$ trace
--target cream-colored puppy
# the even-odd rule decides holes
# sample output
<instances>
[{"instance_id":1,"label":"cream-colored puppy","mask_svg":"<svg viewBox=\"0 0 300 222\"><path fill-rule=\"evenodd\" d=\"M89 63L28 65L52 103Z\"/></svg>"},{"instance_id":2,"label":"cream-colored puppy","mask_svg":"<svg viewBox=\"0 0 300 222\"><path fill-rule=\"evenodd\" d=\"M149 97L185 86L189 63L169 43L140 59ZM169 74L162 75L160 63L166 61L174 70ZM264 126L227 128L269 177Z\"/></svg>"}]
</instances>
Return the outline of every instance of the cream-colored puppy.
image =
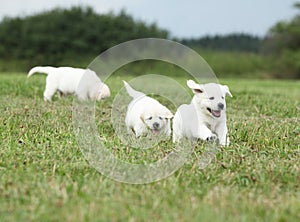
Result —
<instances>
[{"instance_id":1,"label":"cream-colored puppy","mask_svg":"<svg viewBox=\"0 0 300 222\"><path fill-rule=\"evenodd\" d=\"M29 77L35 73L42 73L47 74L45 91L44 92L44 101L50 101L57 90L61 95L76 94L80 100L87 100L89 99L94 100L98 100L103 99L110 96L110 91L108 86L102 82L95 72L89 69L85 69L69 67L52 67L48 66L42 67L43 66L38 66L33 68L29 71L28 76Z\"/></svg>"},{"instance_id":2,"label":"cream-colored puppy","mask_svg":"<svg viewBox=\"0 0 300 222\"><path fill-rule=\"evenodd\" d=\"M168 137L170 136L171 132L170 124L170 120L173 116L170 110L161 104L156 100L145 95L144 93L134 90L127 82L123 81L125 88L128 93L133 99L128 106L125 121L128 131L133 131L137 138L150 132L151 132L155 135L164 135Z\"/></svg>"},{"instance_id":3,"label":"cream-colored puppy","mask_svg":"<svg viewBox=\"0 0 300 222\"><path fill-rule=\"evenodd\" d=\"M191 140L195 139L199 139L211 141L218 139L221 145L229 145L229 140L227 136L228 131L226 121L226 107L225 96L227 95L232 96L227 86L214 83L202 84L197 84L192 80L188 80L187 83L188 87L191 88L194 93L194 96L190 104L184 104L180 106L174 116L173 123L173 142L178 142L183 136Z\"/></svg>"}]
</instances>

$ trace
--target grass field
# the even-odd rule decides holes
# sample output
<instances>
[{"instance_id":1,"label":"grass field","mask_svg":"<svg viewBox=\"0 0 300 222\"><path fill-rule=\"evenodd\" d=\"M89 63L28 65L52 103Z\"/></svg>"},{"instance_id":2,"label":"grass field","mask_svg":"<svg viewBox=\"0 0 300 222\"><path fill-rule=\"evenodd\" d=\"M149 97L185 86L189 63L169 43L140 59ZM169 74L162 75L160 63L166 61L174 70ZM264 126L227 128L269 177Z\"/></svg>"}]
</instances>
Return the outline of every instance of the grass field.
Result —
<instances>
[{"instance_id":1,"label":"grass field","mask_svg":"<svg viewBox=\"0 0 300 222\"><path fill-rule=\"evenodd\" d=\"M73 133L72 116L72 98L57 100L51 103L44 103L42 96L44 88L45 76L35 76L27 80L25 74L2 73L0 77L0 188L0 221L210 221L300 221L300 81L269 81L234 79L224 79L219 81L229 86L234 97L227 100L228 123L231 145L221 149L206 169L199 169L197 161L202 152L196 148L187 163L175 173L166 179L145 185L133 185L116 182L98 173L86 160L81 152ZM110 122L111 98L97 105L99 126L103 137L116 144ZM113 97L121 86L121 79L116 76L110 79L108 83L112 89ZM177 81L184 84L185 79L176 76ZM171 143L166 142L163 148L170 149Z\"/></svg>"}]
</instances>

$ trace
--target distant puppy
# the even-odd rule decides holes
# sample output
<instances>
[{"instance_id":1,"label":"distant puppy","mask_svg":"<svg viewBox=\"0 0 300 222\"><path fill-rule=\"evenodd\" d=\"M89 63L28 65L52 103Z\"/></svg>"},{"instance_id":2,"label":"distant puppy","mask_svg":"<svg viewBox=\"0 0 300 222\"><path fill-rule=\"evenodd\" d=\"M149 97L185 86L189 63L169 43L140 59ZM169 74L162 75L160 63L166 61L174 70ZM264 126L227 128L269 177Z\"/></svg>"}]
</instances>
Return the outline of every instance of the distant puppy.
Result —
<instances>
[{"instance_id":1,"label":"distant puppy","mask_svg":"<svg viewBox=\"0 0 300 222\"><path fill-rule=\"evenodd\" d=\"M229 145L229 140L227 137L227 130L228 132L226 121L226 108L225 95L232 96L227 86L214 83L202 84L203 85L197 84L192 80L188 80L187 83L188 87L195 93L190 105L184 104L178 108L173 120L173 142L178 142L182 137L186 137L191 140L195 139L199 139L211 141L217 139L218 139L221 145Z\"/></svg>"},{"instance_id":2,"label":"distant puppy","mask_svg":"<svg viewBox=\"0 0 300 222\"><path fill-rule=\"evenodd\" d=\"M125 121L128 131L133 131L137 138L148 133L150 131L155 135L161 134L169 137L171 133L170 120L173 116L170 110L161 104L156 100L145 95L144 93L134 90L127 82L123 81L127 92L133 99L128 106Z\"/></svg>"},{"instance_id":3,"label":"distant puppy","mask_svg":"<svg viewBox=\"0 0 300 222\"><path fill-rule=\"evenodd\" d=\"M38 66L33 68L29 71L28 76L29 77L35 73L42 73L47 74L45 91L44 92L44 101L50 101L57 90L61 95L76 94L80 100L87 100L89 99L94 100L98 100L103 99L110 96L110 91L108 86L102 82L95 72L89 69L84 69L68 67L52 67L48 66L42 67L43 66Z\"/></svg>"}]
</instances>

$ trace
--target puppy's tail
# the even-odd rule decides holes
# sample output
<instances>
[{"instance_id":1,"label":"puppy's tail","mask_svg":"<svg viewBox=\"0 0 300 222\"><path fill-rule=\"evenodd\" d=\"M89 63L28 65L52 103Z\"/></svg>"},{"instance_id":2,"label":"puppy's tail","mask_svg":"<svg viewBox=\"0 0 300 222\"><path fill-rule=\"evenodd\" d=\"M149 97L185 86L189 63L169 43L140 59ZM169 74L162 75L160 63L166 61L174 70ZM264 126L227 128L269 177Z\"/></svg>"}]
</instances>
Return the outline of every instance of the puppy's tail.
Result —
<instances>
[{"instance_id":1,"label":"puppy's tail","mask_svg":"<svg viewBox=\"0 0 300 222\"><path fill-rule=\"evenodd\" d=\"M41 66L35 66L37 67L33 67L29 72L27 76L27 78L28 78L34 74L35 73L40 73L47 74L47 75L54 69L55 69L54 67L46 66L45 67Z\"/></svg>"},{"instance_id":2,"label":"puppy's tail","mask_svg":"<svg viewBox=\"0 0 300 222\"><path fill-rule=\"evenodd\" d=\"M145 94L141 92L134 90L127 82L123 80L124 85L127 92L131 97L135 99L136 98L141 97L139 96L144 96Z\"/></svg>"}]
</instances>

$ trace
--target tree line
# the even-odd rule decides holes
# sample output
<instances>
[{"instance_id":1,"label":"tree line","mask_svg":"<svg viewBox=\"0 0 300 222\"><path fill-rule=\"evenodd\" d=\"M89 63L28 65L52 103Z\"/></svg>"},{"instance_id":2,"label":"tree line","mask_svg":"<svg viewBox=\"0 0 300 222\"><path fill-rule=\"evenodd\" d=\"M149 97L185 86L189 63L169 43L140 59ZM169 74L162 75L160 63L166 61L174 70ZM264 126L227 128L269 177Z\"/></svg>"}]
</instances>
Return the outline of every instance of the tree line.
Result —
<instances>
[{"instance_id":1,"label":"tree line","mask_svg":"<svg viewBox=\"0 0 300 222\"><path fill-rule=\"evenodd\" d=\"M299 14L289 21L281 21L271 27L264 40L263 39L262 50L265 55L269 56L272 61L273 73L275 77L300 78L300 12L300 2L293 5L298 11Z\"/></svg>"},{"instance_id":2,"label":"tree line","mask_svg":"<svg viewBox=\"0 0 300 222\"><path fill-rule=\"evenodd\" d=\"M90 7L74 7L70 9L62 9L58 8L50 11L22 18L5 18L0 24L0 59L29 59L38 63L42 64L46 62L49 64L55 64L61 60L67 58L71 59L76 56L83 57L92 55L95 56L107 49L119 43L134 39L149 37L168 38L168 31L157 27L155 23L151 24L147 24L141 21L136 21L129 15L122 11L118 14L108 13L110 14L98 14Z\"/></svg>"},{"instance_id":3,"label":"tree line","mask_svg":"<svg viewBox=\"0 0 300 222\"><path fill-rule=\"evenodd\" d=\"M222 51L248 52L250 52L259 53L260 51L263 38L255 36L249 34L239 33L236 33L232 34L224 35L206 36L199 38L183 39L182 42L184 44L191 47L197 47L203 49Z\"/></svg>"},{"instance_id":4,"label":"tree line","mask_svg":"<svg viewBox=\"0 0 300 222\"><path fill-rule=\"evenodd\" d=\"M74 7L70 9L62 9L58 8L53 10L25 17L5 18L0 22L0 65L5 66L5 61L24 61L26 68L36 65L44 64L53 65L61 64L65 61L80 61L84 60L88 61L107 49L120 43L130 40L151 37L170 39L169 31L158 27L155 23L149 24L142 21L138 21L124 11L117 14L112 13L104 14L99 14L89 7ZM291 21L280 21L272 27L264 38L241 33L237 34L209 36L198 38L182 39L178 41L193 48L209 50L216 52L220 51L233 52L243 52L264 55L270 63L270 71L274 77L300 78L300 15L296 15ZM300 3L296 3L295 7L300 10Z\"/></svg>"}]
</instances>

